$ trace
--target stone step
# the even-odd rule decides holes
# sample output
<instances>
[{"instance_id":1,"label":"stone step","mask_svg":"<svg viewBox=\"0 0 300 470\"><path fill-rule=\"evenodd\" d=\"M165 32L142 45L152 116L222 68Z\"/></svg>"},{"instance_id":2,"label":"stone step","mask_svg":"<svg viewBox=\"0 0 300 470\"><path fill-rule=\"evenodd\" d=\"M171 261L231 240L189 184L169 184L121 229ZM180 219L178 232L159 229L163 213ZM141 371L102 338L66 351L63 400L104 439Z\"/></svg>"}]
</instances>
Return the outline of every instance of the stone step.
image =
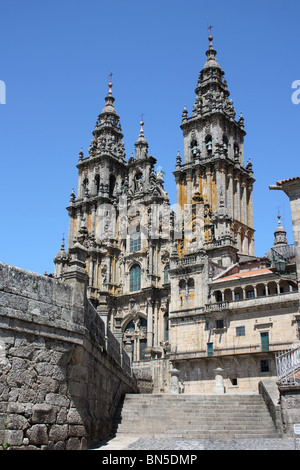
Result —
<instances>
[{"instance_id":1,"label":"stone step","mask_svg":"<svg viewBox=\"0 0 300 470\"><path fill-rule=\"evenodd\" d=\"M232 411L233 412L213 409L207 410L192 410L194 411L181 410L177 412L176 410L170 411L164 410L163 415L164 418L174 418L178 420L189 419L195 417L207 416L212 418L216 418L220 419L222 417L236 419L243 416L258 417L265 416L269 416L268 412L262 409L252 410L249 409ZM135 410L125 410L121 411L121 415L123 419L133 416L137 418L142 416L146 418L162 418L161 410Z\"/></svg>"},{"instance_id":2,"label":"stone step","mask_svg":"<svg viewBox=\"0 0 300 470\"><path fill-rule=\"evenodd\" d=\"M255 412L260 412L264 407L262 409L262 405L247 406L229 407L212 406L196 407L191 405L189 406L181 407L171 406L164 406L163 408L166 413L174 414L175 413L188 413L192 414L196 412L197 414L202 413L208 413L214 411L217 413L221 413L225 412L230 413L246 412L248 410ZM148 406L130 406L125 405L122 411L124 413L138 413L136 414L147 413L150 409L153 412L159 412L162 408L162 407L150 405Z\"/></svg>"},{"instance_id":3,"label":"stone step","mask_svg":"<svg viewBox=\"0 0 300 470\"><path fill-rule=\"evenodd\" d=\"M135 402L141 401L142 402L151 401L182 402L186 401L205 402L209 401L222 403L220 402L249 402L253 403L256 401L261 402L262 397L258 394L248 395L209 395L202 395L182 394L178 395L166 394L162 395L142 394L127 394L126 397L126 402L132 400Z\"/></svg>"},{"instance_id":4,"label":"stone step","mask_svg":"<svg viewBox=\"0 0 300 470\"><path fill-rule=\"evenodd\" d=\"M237 425L232 425L232 426L227 423L221 423L218 425L213 425L209 424L199 423L198 425L196 424L191 425L187 424L179 426L171 425L170 427L159 425L138 426L137 433L142 434L162 432L168 434L179 431L184 432L217 431L221 430L232 431L242 431L246 432L250 431L261 432L274 432L274 425L255 425L252 423L248 423ZM119 433L126 433L130 434L135 431L134 425L125 424L125 425L120 424L115 430Z\"/></svg>"},{"instance_id":5,"label":"stone step","mask_svg":"<svg viewBox=\"0 0 300 470\"><path fill-rule=\"evenodd\" d=\"M265 403L260 395L164 395L130 394L125 396L124 402L120 407L114 422L113 431L117 436L121 435L152 436L199 438L217 438L222 437L233 438L250 437L254 436L258 438L279 437Z\"/></svg>"},{"instance_id":6,"label":"stone step","mask_svg":"<svg viewBox=\"0 0 300 470\"><path fill-rule=\"evenodd\" d=\"M135 436L138 438L175 438L198 439L275 439L280 437L280 435L273 431L263 431L250 430L242 431L238 430L234 431L222 430L214 430L210 431L187 431L182 431L169 433L156 431L152 433L146 432L142 434L138 432L132 431L124 433L118 433L117 436L119 437L131 435L132 437Z\"/></svg>"}]
</instances>

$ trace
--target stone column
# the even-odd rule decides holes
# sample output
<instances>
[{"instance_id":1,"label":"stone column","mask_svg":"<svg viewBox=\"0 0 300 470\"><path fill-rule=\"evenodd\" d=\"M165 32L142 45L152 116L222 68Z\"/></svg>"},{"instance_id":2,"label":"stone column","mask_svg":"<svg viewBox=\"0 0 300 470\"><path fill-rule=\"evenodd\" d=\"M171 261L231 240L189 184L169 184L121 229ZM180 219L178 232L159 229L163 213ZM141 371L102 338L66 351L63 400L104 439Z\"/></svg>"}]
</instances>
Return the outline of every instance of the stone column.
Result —
<instances>
[{"instance_id":1,"label":"stone column","mask_svg":"<svg viewBox=\"0 0 300 470\"><path fill-rule=\"evenodd\" d=\"M206 187L207 199L208 203L212 209L212 197L211 184L211 180L212 174L210 166L208 164L206 171Z\"/></svg>"},{"instance_id":2,"label":"stone column","mask_svg":"<svg viewBox=\"0 0 300 470\"><path fill-rule=\"evenodd\" d=\"M253 228L253 184L250 182L248 182L248 192L249 196L247 200L247 208L248 216L247 225L252 228Z\"/></svg>"},{"instance_id":3,"label":"stone column","mask_svg":"<svg viewBox=\"0 0 300 470\"><path fill-rule=\"evenodd\" d=\"M149 303L147 305L147 349L151 350L151 349L153 345L153 311L154 307Z\"/></svg>"},{"instance_id":4,"label":"stone column","mask_svg":"<svg viewBox=\"0 0 300 470\"><path fill-rule=\"evenodd\" d=\"M73 242L74 236L74 219L75 211L73 208L69 208L68 212L69 214L69 225L68 242L68 248L70 248Z\"/></svg>"},{"instance_id":5,"label":"stone column","mask_svg":"<svg viewBox=\"0 0 300 470\"><path fill-rule=\"evenodd\" d=\"M96 210L96 206L94 205L92 206L91 219L91 232L94 233L95 233L95 220Z\"/></svg>"},{"instance_id":6,"label":"stone column","mask_svg":"<svg viewBox=\"0 0 300 470\"><path fill-rule=\"evenodd\" d=\"M241 212L240 207L241 209L240 196L241 196L240 191L240 182L239 175L235 175L234 182L235 186L234 205L234 217L236 220L241 221Z\"/></svg>"},{"instance_id":7,"label":"stone column","mask_svg":"<svg viewBox=\"0 0 300 470\"><path fill-rule=\"evenodd\" d=\"M227 201L227 207L229 216L233 218L234 214L233 213L233 177L232 170L230 169L228 169L227 178L228 178L228 182Z\"/></svg>"},{"instance_id":8,"label":"stone column","mask_svg":"<svg viewBox=\"0 0 300 470\"><path fill-rule=\"evenodd\" d=\"M243 179L241 186L242 189L241 194L241 222L243 222L246 226L247 224L247 186L245 181Z\"/></svg>"}]
</instances>

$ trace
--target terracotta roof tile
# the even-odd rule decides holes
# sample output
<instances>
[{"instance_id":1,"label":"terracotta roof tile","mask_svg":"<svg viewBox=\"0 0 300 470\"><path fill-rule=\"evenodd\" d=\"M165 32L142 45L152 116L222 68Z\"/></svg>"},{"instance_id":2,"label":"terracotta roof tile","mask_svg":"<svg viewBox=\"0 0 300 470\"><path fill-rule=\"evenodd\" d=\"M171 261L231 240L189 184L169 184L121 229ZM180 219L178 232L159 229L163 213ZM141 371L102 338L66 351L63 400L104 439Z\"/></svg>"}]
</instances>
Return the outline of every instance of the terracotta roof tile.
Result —
<instances>
[{"instance_id":1,"label":"terracotta roof tile","mask_svg":"<svg viewBox=\"0 0 300 470\"><path fill-rule=\"evenodd\" d=\"M300 179L300 175L299 177L294 177L287 179L279 181L277 181L277 185L281 185L283 183L291 181Z\"/></svg>"},{"instance_id":2,"label":"terracotta roof tile","mask_svg":"<svg viewBox=\"0 0 300 470\"><path fill-rule=\"evenodd\" d=\"M261 275L271 273L273 272L267 268L262 269L249 271L241 272L228 276L222 277L224 278L219 278L212 282L220 282L225 280L226 281L231 279L235 279L253 276Z\"/></svg>"}]
</instances>

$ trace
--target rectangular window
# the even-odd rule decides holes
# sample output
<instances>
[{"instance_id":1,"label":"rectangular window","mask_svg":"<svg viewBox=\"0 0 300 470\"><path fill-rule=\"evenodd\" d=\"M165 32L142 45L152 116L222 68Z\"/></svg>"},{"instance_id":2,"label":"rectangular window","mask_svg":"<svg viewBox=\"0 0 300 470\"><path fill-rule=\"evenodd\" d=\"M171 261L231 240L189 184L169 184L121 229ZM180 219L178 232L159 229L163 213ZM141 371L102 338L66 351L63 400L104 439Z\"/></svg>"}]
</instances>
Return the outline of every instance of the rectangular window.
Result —
<instances>
[{"instance_id":1,"label":"rectangular window","mask_svg":"<svg viewBox=\"0 0 300 470\"><path fill-rule=\"evenodd\" d=\"M212 357L213 355L213 343L207 343L207 356Z\"/></svg>"},{"instance_id":2,"label":"rectangular window","mask_svg":"<svg viewBox=\"0 0 300 470\"><path fill-rule=\"evenodd\" d=\"M262 351L269 351L269 334L268 332L264 332L262 333L261 334L261 345Z\"/></svg>"},{"instance_id":3,"label":"rectangular window","mask_svg":"<svg viewBox=\"0 0 300 470\"><path fill-rule=\"evenodd\" d=\"M235 293L235 300L240 300L240 293Z\"/></svg>"},{"instance_id":4,"label":"rectangular window","mask_svg":"<svg viewBox=\"0 0 300 470\"><path fill-rule=\"evenodd\" d=\"M240 327L236 327L236 336L245 336L245 326L238 326Z\"/></svg>"},{"instance_id":5,"label":"rectangular window","mask_svg":"<svg viewBox=\"0 0 300 470\"><path fill-rule=\"evenodd\" d=\"M164 284L170 283L169 282L169 266L166 266L164 270Z\"/></svg>"},{"instance_id":6,"label":"rectangular window","mask_svg":"<svg viewBox=\"0 0 300 470\"><path fill-rule=\"evenodd\" d=\"M222 319L220 320L216 320L216 328L219 329L223 329L224 327L224 320Z\"/></svg>"},{"instance_id":7,"label":"rectangular window","mask_svg":"<svg viewBox=\"0 0 300 470\"><path fill-rule=\"evenodd\" d=\"M269 372L269 361L267 360L262 360L260 361L261 367L261 372Z\"/></svg>"},{"instance_id":8,"label":"rectangular window","mask_svg":"<svg viewBox=\"0 0 300 470\"><path fill-rule=\"evenodd\" d=\"M248 298L254 298L254 291L247 291L246 296Z\"/></svg>"},{"instance_id":9,"label":"rectangular window","mask_svg":"<svg viewBox=\"0 0 300 470\"><path fill-rule=\"evenodd\" d=\"M141 241L140 234L138 233L134 233L130 238L130 250L131 254L133 252L140 251L141 247Z\"/></svg>"}]
</instances>

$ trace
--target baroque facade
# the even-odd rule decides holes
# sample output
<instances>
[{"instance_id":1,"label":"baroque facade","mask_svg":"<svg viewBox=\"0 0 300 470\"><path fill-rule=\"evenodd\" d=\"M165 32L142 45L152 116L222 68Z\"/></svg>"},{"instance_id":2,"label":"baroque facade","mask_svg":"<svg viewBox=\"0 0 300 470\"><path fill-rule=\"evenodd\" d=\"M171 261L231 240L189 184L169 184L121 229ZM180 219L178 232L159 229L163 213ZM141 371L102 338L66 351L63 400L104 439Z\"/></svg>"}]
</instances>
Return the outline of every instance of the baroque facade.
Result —
<instances>
[{"instance_id":1,"label":"baroque facade","mask_svg":"<svg viewBox=\"0 0 300 470\"><path fill-rule=\"evenodd\" d=\"M88 275L88 297L128 353L136 370L150 370L154 391L170 391L170 372L176 370L182 390L188 393L212 392L215 381L215 370L222 370L226 390L248 391L256 389L260 377L276 376L274 353L288 348L299 341L299 304L294 249L290 247L280 220L274 234L274 246L262 257L255 257L252 196L254 180L252 162L244 160L243 142L246 134L242 115L237 119L224 74L216 58L211 35L205 64L198 77L194 107L191 116L184 107L181 126L183 134L184 156L177 155L174 174L177 194L176 213L171 210L168 195L164 189L163 173L155 170L156 159L149 154L142 120L134 154L126 161L120 120L115 107L111 81L103 110L98 116L87 156L79 153L77 197L73 189L68 209L69 217L68 250L63 243L55 258L55 277L62 280L68 271L73 247L79 245L86 251L86 271Z\"/></svg>"}]
</instances>

